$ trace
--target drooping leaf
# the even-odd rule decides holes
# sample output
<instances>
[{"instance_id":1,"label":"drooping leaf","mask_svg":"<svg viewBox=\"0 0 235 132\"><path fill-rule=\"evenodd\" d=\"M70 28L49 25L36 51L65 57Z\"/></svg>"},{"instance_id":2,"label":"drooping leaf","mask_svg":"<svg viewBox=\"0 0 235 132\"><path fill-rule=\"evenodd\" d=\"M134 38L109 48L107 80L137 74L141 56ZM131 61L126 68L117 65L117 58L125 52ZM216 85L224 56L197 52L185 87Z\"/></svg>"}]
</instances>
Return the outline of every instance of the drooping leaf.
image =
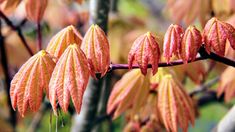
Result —
<instances>
[{"instance_id":1,"label":"drooping leaf","mask_svg":"<svg viewBox=\"0 0 235 132\"><path fill-rule=\"evenodd\" d=\"M48 0L26 0L25 3L26 1L25 5L27 17L30 20L36 22L40 22L42 20L45 10L47 6Z\"/></svg>"},{"instance_id":2,"label":"drooping leaf","mask_svg":"<svg viewBox=\"0 0 235 132\"><path fill-rule=\"evenodd\" d=\"M110 62L110 56L109 43L107 38L103 30L97 25L91 25L91 26L86 33L82 42L81 48L86 55L87 59L88 59L89 67L91 71L91 75L94 77L95 77L95 73L101 73L101 77L105 75L109 68Z\"/></svg>"},{"instance_id":3,"label":"drooping leaf","mask_svg":"<svg viewBox=\"0 0 235 132\"><path fill-rule=\"evenodd\" d=\"M224 72L222 74L220 78L218 90L217 88L217 95L220 96L224 93L225 94L224 99L227 103L228 102L234 97L235 97L235 71L234 67L230 67L226 68Z\"/></svg>"},{"instance_id":4,"label":"drooping leaf","mask_svg":"<svg viewBox=\"0 0 235 132\"><path fill-rule=\"evenodd\" d=\"M71 97L73 103L75 108L76 112L79 113L81 108L83 95L87 85L89 78L90 73L88 68L88 63L84 53L82 51L77 44L72 44L67 47L67 48L58 61L52 74L51 79L49 85L49 92L50 90L49 97L50 101L53 108L54 113L57 115L57 99L58 101L60 106L64 112L67 112L68 106L69 106L70 98Z\"/></svg>"},{"instance_id":5,"label":"drooping leaf","mask_svg":"<svg viewBox=\"0 0 235 132\"><path fill-rule=\"evenodd\" d=\"M189 124L189 123L194 124L195 117L193 101L191 99L184 89L182 88L181 84L170 75L166 75L162 80L158 88L158 107L164 124L167 130L167 131L178 132L178 125L183 131L187 131Z\"/></svg>"},{"instance_id":6,"label":"drooping leaf","mask_svg":"<svg viewBox=\"0 0 235 132\"><path fill-rule=\"evenodd\" d=\"M147 76L143 76L139 70L133 70L131 71L130 71L123 76L121 80L120 80L115 84L113 89L109 98L107 110L108 115L109 114L113 114L113 119L117 118L119 115L129 108L131 108L133 112L131 113L135 113L140 109L144 102L146 102L147 96L149 92L149 77Z\"/></svg>"},{"instance_id":7,"label":"drooping leaf","mask_svg":"<svg viewBox=\"0 0 235 132\"><path fill-rule=\"evenodd\" d=\"M164 38L163 51L163 55L166 59L167 63L169 63L170 59L171 58L173 54L177 56L179 56L179 50L182 39L182 38L184 31L182 27L178 25L171 24L167 30L165 35Z\"/></svg>"},{"instance_id":8,"label":"drooping leaf","mask_svg":"<svg viewBox=\"0 0 235 132\"><path fill-rule=\"evenodd\" d=\"M135 60L140 67L142 74L145 75L147 74L147 68L148 64L151 64L152 66L152 71L153 75L157 73L158 68L158 64L160 57L160 51L156 37L152 34L153 33L148 32L136 39L133 44L129 53L128 58L129 69L133 69L132 68L133 63Z\"/></svg>"},{"instance_id":9,"label":"drooping leaf","mask_svg":"<svg viewBox=\"0 0 235 132\"><path fill-rule=\"evenodd\" d=\"M82 40L82 38L80 34L76 29L74 26L70 25L63 29L54 36L53 37L50 41L46 49L47 53L48 52L58 59L59 59L59 58L68 46L69 45L73 43L77 44L80 47Z\"/></svg>"},{"instance_id":10,"label":"drooping leaf","mask_svg":"<svg viewBox=\"0 0 235 132\"><path fill-rule=\"evenodd\" d=\"M225 22L219 21L219 20L215 18L211 18L207 23L204 28L203 35L203 40L205 44L207 52L209 53L212 51L213 51L219 55L224 57L225 51L226 40L229 40L230 44L233 49L235 49L235 30L233 26Z\"/></svg>"},{"instance_id":11,"label":"drooping leaf","mask_svg":"<svg viewBox=\"0 0 235 132\"><path fill-rule=\"evenodd\" d=\"M182 59L184 62L185 63L189 62L187 61L191 61L195 60L197 54L200 47L202 43L202 39L201 34L199 30L197 30L195 26L189 26L186 30L184 35L183 36L183 37L180 48L180 55Z\"/></svg>"},{"instance_id":12,"label":"drooping leaf","mask_svg":"<svg viewBox=\"0 0 235 132\"><path fill-rule=\"evenodd\" d=\"M11 82L10 93L13 110L17 108L22 117L25 113L29 106L32 111L36 111L39 109L43 96L43 92L44 90L49 98L49 92L48 88L50 77L55 65L55 63L50 56L46 51L43 50L33 56L24 64L22 66Z\"/></svg>"}]
</instances>

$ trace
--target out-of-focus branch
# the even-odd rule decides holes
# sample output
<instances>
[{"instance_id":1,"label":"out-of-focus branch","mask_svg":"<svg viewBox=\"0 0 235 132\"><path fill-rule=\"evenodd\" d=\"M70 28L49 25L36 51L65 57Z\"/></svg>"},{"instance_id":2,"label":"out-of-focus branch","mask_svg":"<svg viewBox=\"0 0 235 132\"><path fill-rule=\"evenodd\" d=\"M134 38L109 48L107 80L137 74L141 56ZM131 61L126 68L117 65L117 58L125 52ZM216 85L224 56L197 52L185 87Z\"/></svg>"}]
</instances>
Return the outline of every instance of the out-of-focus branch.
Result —
<instances>
[{"instance_id":1,"label":"out-of-focus branch","mask_svg":"<svg viewBox=\"0 0 235 132\"><path fill-rule=\"evenodd\" d=\"M199 86L199 87L196 88L188 94L191 96L194 96L196 94L201 93L207 90L209 89L207 88L209 88L217 82L219 81L219 76L216 77L208 82L204 84Z\"/></svg>"},{"instance_id":2,"label":"out-of-focus branch","mask_svg":"<svg viewBox=\"0 0 235 132\"><path fill-rule=\"evenodd\" d=\"M3 37L1 30L2 32L1 19L0 22L0 53L2 66L5 78L5 91L7 95L7 101L9 108L9 121L11 124L15 132L16 122L17 124L16 114L14 110L12 108L10 97L10 84L11 78L9 73L8 64L7 58L5 45L4 40L4 35Z\"/></svg>"},{"instance_id":3,"label":"out-of-focus branch","mask_svg":"<svg viewBox=\"0 0 235 132\"><path fill-rule=\"evenodd\" d=\"M27 21L21 21L24 22L24 23L19 24L19 26L15 26L5 14L1 11L0 12L0 16L12 30L16 31L18 35L24 46L31 56L35 55L34 54L33 52L28 45L26 40L24 36L20 27L20 24L21 25L25 23Z\"/></svg>"}]
</instances>

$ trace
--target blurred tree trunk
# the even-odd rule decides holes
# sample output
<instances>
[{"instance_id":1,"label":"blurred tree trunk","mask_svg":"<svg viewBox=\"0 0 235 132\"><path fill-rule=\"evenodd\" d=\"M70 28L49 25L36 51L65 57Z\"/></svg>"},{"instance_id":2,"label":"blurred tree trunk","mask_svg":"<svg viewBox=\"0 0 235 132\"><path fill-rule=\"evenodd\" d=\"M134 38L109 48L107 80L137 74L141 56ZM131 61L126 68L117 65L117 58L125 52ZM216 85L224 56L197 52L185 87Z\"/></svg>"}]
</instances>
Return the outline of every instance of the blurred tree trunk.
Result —
<instances>
[{"instance_id":1,"label":"blurred tree trunk","mask_svg":"<svg viewBox=\"0 0 235 132\"><path fill-rule=\"evenodd\" d=\"M106 84L107 76L103 78L96 77L99 79L97 80L90 78L88 86L84 95L82 109L80 115L76 116L75 119L75 123L73 129L72 127L72 131L81 132L87 132L92 131L92 129L94 125L93 123L94 123L98 110L99 98L100 98L103 84ZM108 17L110 2L110 0L90 0L90 24L96 24L100 26L105 32L107 35L108 21Z\"/></svg>"}]
</instances>

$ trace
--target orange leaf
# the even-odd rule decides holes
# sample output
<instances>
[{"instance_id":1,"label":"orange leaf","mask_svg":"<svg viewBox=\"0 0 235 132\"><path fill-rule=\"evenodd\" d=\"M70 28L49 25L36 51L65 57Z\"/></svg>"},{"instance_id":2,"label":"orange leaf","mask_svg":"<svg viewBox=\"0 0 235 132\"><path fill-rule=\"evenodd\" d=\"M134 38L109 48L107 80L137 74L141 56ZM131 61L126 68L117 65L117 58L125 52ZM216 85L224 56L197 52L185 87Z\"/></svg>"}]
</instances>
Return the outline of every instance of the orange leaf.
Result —
<instances>
[{"instance_id":1,"label":"orange leaf","mask_svg":"<svg viewBox=\"0 0 235 132\"><path fill-rule=\"evenodd\" d=\"M8 14L14 11L21 1L22 0L5 0L1 1L0 5L1 3L0 7L3 12L7 14Z\"/></svg>"},{"instance_id":2,"label":"orange leaf","mask_svg":"<svg viewBox=\"0 0 235 132\"><path fill-rule=\"evenodd\" d=\"M168 131L177 132L178 130L178 125L184 130L182 131L187 131L188 125L190 121L193 125L194 124L195 116L193 102L189 96L176 79L175 81L171 75L166 75L162 80L159 86L158 103L158 107L165 126L167 130Z\"/></svg>"},{"instance_id":3,"label":"orange leaf","mask_svg":"<svg viewBox=\"0 0 235 132\"><path fill-rule=\"evenodd\" d=\"M24 116L25 113L29 104L29 106L32 111L36 111L39 109L42 99L44 90L47 94L47 97L49 92L48 87L51 74L54 68L55 64L47 52L43 50L33 56L24 64L23 65L18 72L14 77L11 83L10 93L12 105L13 109L16 109L17 106L19 112L20 112L21 116Z\"/></svg>"},{"instance_id":4,"label":"orange leaf","mask_svg":"<svg viewBox=\"0 0 235 132\"><path fill-rule=\"evenodd\" d=\"M165 35L164 38L163 51L164 49L163 55L166 59L167 63L169 63L170 59L174 53L177 56L179 56L179 50L182 39L182 34L183 36L184 31L182 27L178 25L175 25L171 24L167 30Z\"/></svg>"},{"instance_id":5,"label":"orange leaf","mask_svg":"<svg viewBox=\"0 0 235 132\"><path fill-rule=\"evenodd\" d=\"M135 40L132 46L128 56L128 60L129 68L132 69L133 62L136 61L140 67L142 74L146 75L147 73L147 67L149 63L152 65L152 73L155 74L157 73L158 68L158 64L160 57L160 51L156 37L151 33L149 32L145 33L147 34L142 35Z\"/></svg>"},{"instance_id":6,"label":"orange leaf","mask_svg":"<svg viewBox=\"0 0 235 132\"><path fill-rule=\"evenodd\" d=\"M108 103L107 112L108 114L114 113L113 119L117 118L120 114L132 106L133 113L137 112L141 107L145 101L146 101L149 90L149 80L148 76L143 76L139 70L133 70L131 71L130 71L123 76L121 80L120 80L115 84L110 96Z\"/></svg>"},{"instance_id":7,"label":"orange leaf","mask_svg":"<svg viewBox=\"0 0 235 132\"><path fill-rule=\"evenodd\" d=\"M58 60L60 56L61 56L64 51L68 46L69 45L73 43L77 44L79 47L81 44L82 38L80 34L76 29L74 26L70 25L63 29L58 33L54 36L53 37L50 41L46 49L46 51L53 55L55 58L56 56Z\"/></svg>"},{"instance_id":8,"label":"orange leaf","mask_svg":"<svg viewBox=\"0 0 235 132\"><path fill-rule=\"evenodd\" d=\"M57 110L56 100L58 99L59 104L63 111L66 113L69 105L70 99L71 96L71 98L75 108L76 112L79 113L81 108L83 95L87 85L89 77L89 74L88 63L84 53L82 51L78 46L77 44L71 44L73 45L69 45L58 61L52 74L52 76L49 85L49 92L50 90L49 98L53 108L55 114L57 114L56 110Z\"/></svg>"},{"instance_id":9,"label":"orange leaf","mask_svg":"<svg viewBox=\"0 0 235 132\"><path fill-rule=\"evenodd\" d=\"M86 55L87 59L88 59L89 67L91 71L91 75L94 77L95 77L95 73L101 73L101 77L105 75L109 68L110 62L110 56L109 43L107 38L103 30L97 25L91 25L91 26L86 33L82 42L81 48Z\"/></svg>"},{"instance_id":10,"label":"orange leaf","mask_svg":"<svg viewBox=\"0 0 235 132\"><path fill-rule=\"evenodd\" d=\"M186 30L181 43L180 49L180 53L182 60L183 58L184 63L188 63L186 62L191 61L195 60L197 54L200 47L202 43L202 39L200 31L197 30L195 26L189 26Z\"/></svg>"},{"instance_id":11,"label":"orange leaf","mask_svg":"<svg viewBox=\"0 0 235 132\"><path fill-rule=\"evenodd\" d=\"M48 0L26 0L25 6L26 10L27 18L32 21L37 22L37 23L40 22L43 17L44 13L45 10L47 6Z\"/></svg>"},{"instance_id":12,"label":"orange leaf","mask_svg":"<svg viewBox=\"0 0 235 132\"><path fill-rule=\"evenodd\" d=\"M222 22L215 18L211 18L207 23L205 27L204 26L203 36L203 40L204 40L207 52L210 53L212 50L219 55L224 56L225 52L225 48L226 40L229 40L230 44L233 49L235 49L235 30L233 26L225 22Z\"/></svg>"},{"instance_id":13,"label":"orange leaf","mask_svg":"<svg viewBox=\"0 0 235 132\"><path fill-rule=\"evenodd\" d=\"M229 102L235 95L235 69L233 67L229 67L225 69L225 70L222 74L220 78L220 81L219 86L217 90L217 96L221 96L224 92L225 96L224 98L226 102Z\"/></svg>"}]
</instances>

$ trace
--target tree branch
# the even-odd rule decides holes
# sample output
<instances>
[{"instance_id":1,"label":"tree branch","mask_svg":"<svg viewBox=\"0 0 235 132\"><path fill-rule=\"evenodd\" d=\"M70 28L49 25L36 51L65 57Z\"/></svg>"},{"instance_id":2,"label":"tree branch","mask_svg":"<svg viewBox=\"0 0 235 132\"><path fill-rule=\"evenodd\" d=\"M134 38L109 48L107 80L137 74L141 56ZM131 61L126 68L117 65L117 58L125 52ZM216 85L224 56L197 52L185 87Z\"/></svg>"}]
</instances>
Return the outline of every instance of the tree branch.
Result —
<instances>
[{"instance_id":1,"label":"tree branch","mask_svg":"<svg viewBox=\"0 0 235 132\"><path fill-rule=\"evenodd\" d=\"M24 46L30 55L32 56L35 54L33 52L28 45L26 40L24 36L23 35L22 31L20 27L22 24L25 24L23 23L19 24L19 26L15 26L10 20L11 19L8 19L6 15L1 11L0 12L0 17L3 18L6 23L12 30L16 31ZM27 21L23 21L21 22L25 22Z\"/></svg>"},{"instance_id":2,"label":"tree branch","mask_svg":"<svg viewBox=\"0 0 235 132\"><path fill-rule=\"evenodd\" d=\"M235 67L235 60L232 60L228 58L220 56L212 52L209 54L205 51L204 47L201 47L199 51L199 52L201 56L196 58L194 61L188 61L188 63L191 63L197 61L209 59L225 64L229 66ZM182 60L175 60L177 61L173 61L168 64L166 62L162 62L158 64L158 67L167 67L180 65L184 64ZM127 64L110 64L110 67L109 72L114 70L123 69L129 69L129 65ZM133 69L140 68L137 64L134 64L132 67ZM149 64L148 67L149 68L153 67Z\"/></svg>"},{"instance_id":3,"label":"tree branch","mask_svg":"<svg viewBox=\"0 0 235 132\"><path fill-rule=\"evenodd\" d=\"M8 63L7 58L5 45L4 40L4 36L2 36L2 30L1 26L2 28L1 19L0 22L0 53L2 66L5 78L5 85L6 83L5 91L7 95L7 101L9 108L9 121L11 124L15 132L15 127L17 122L16 118L16 114L14 110L12 108L10 97L10 86L11 78L9 74Z\"/></svg>"},{"instance_id":4,"label":"tree branch","mask_svg":"<svg viewBox=\"0 0 235 132\"><path fill-rule=\"evenodd\" d=\"M208 82L196 88L188 94L192 97L193 95L194 97L194 95L205 91L209 89L207 88L209 88L217 82L218 82L220 77L218 76Z\"/></svg>"}]
</instances>

